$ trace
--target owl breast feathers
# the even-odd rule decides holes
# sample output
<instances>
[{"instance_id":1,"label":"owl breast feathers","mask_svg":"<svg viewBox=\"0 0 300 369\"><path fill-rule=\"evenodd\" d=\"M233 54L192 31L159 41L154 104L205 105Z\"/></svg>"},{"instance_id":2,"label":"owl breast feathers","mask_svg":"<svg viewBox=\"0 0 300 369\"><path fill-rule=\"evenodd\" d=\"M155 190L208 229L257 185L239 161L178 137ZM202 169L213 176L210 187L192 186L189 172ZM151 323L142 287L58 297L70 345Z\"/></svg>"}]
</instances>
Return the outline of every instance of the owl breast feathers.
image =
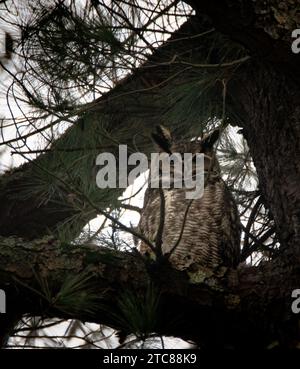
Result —
<instances>
[{"instance_id":1,"label":"owl breast feathers","mask_svg":"<svg viewBox=\"0 0 300 369\"><path fill-rule=\"evenodd\" d=\"M175 152L204 153L205 184L203 197L191 200L186 199L186 188L148 188L145 193L144 204L139 225L139 231L150 241L155 245L161 220L161 198L162 192L164 197L164 224L162 234L162 255L169 254L169 260L174 268L181 270L196 270L197 266L209 268L214 268L222 265L235 268L239 262L240 250L240 236L239 219L236 204L229 190L221 177L217 160L214 153L213 146L218 139L220 133L216 130L201 141L195 141L173 142L170 134L166 128L159 126L153 137L160 150L170 154ZM142 254L152 253L148 246L142 242L139 249Z\"/></svg>"}]
</instances>

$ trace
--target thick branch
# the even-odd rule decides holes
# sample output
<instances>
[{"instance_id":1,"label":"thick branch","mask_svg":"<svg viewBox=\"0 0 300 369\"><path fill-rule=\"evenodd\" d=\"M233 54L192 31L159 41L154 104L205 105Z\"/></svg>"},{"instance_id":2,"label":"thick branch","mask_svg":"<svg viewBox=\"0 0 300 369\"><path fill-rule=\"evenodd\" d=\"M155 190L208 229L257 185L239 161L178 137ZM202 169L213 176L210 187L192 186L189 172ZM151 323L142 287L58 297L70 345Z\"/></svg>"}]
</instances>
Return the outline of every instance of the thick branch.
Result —
<instances>
[{"instance_id":1,"label":"thick branch","mask_svg":"<svg viewBox=\"0 0 300 369\"><path fill-rule=\"evenodd\" d=\"M46 238L29 243L19 238L0 238L0 253L1 287L6 291L8 304L7 309L9 313L20 314L41 315L47 317L77 318L83 321L87 320L108 325L118 329L123 329L116 321L114 316L118 303L118 299L125 289L142 296L151 280L161 292L158 333L194 340L203 345L213 342L217 345L232 345L236 347L247 345L264 347L270 344L269 340L287 341L287 337L283 337L286 328L293 326L295 317L291 312L291 291L296 288L300 274L300 268L288 271L283 261L256 268L243 268L236 272L222 268L214 273L205 269L189 278L185 273L175 271L166 266L146 266L142 259L134 254L119 252L96 246L75 246L63 244L50 238ZM92 274L91 285L95 286L101 297L101 305L98 312L93 316L87 316L85 312L75 313L70 316L45 300L39 286L38 280L44 279L54 292L59 291L67 276L74 276L87 271ZM288 343L294 339L293 330L289 334Z\"/></svg>"},{"instance_id":2,"label":"thick branch","mask_svg":"<svg viewBox=\"0 0 300 369\"><path fill-rule=\"evenodd\" d=\"M52 145L51 151L47 151L36 159L18 169L7 173L0 178L0 235L17 235L28 238L40 237L49 232L56 232L58 226L73 218L77 221L70 225L70 239L74 238L79 230L91 219L95 217L95 211L84 204L75 200L74 205L74 194L66 189L62 190L54 177L51 181L51 173L76 187L84 192L89 189L88 197L100 207L104 209L112 206L124 190L119 188L101 190L96 187L96 156L102 152L112 152L118 159L118 147L120 143L128 145L130 151L136 151L136 147L147 154L152 148L150 137L154 125L159 123L166 108L166 102L163 98L162 88L172 81L182 78L184 71L191 68L183 65L170 63L174 55L189 56L192 50L198 46L198 39L191 36L208 30L200 25L195 18L191 18L171 37L170 41L156 51L145 64L135 71L107 94L85 107L85 112L74 126L67 130L63 136ZM182 127L182 131L187 129Z\"/></svg>"}]
</instances>

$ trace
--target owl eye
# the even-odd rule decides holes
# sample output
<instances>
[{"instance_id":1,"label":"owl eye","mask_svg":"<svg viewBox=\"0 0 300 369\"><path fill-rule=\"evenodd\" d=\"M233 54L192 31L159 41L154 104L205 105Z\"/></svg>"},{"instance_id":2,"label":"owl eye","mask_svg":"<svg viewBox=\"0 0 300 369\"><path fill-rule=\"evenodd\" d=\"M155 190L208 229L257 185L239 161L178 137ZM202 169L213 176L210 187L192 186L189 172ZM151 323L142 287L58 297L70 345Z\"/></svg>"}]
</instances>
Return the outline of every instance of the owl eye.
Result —
<instances>
[{"instance_id":1,"label":"owl eye","mask_svg":"<svg viewBox=\"0 0 300 369\"><path fill-rule=\"evenodd\" d=\"M205 151L213 148L213 146L219 138L220 134L220 133L219 129L215 129L214 131L204 138L202 142L202 146L204 150Z\"/></svg>"}]
</instances>

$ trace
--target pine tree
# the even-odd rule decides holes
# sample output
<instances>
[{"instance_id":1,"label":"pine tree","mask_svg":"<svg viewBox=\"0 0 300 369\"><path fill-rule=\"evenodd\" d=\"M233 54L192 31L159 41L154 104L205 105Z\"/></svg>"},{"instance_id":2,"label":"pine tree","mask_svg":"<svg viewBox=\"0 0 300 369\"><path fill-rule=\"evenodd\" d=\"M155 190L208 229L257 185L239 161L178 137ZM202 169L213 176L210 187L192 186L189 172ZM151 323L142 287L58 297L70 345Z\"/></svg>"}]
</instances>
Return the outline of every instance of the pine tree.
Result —
<instances>
[{"instance_id":1,"label":"pine tree","mask_svg":"<svg viewBox=\"0 0 300 369\"><path fill-rule=\"evenodd\" d=\"M1 144L21 166L2 169L0 180L0 253L1 287L7 294L7 314L0 316L2 345L17 346L20 341L29 345L71 345L75 335L87 347L118 346L117 338L111 339L112 332L130 340L128 347L162 344L160 337L175 336L204 347L250 347L297 346L299 339L298 319L291 309L291 294L299 285L299 231L300 227L299 156L299 55L292 51L292 31L300 25L294 5L272 0L266 5L245 1L232 5L230 1L157 1L153 2L88 0L84 1L42 0L18 2L8 0L2 4L1 22L9 28L9 58L0 59L3 109ZM238 284L231 285L228 270L222 275L208 275L196 284L189 284L184 274L166 267L158 267L144 260L135 248L132 238L143 238L133 226L124 223L124 212L140 210L130 202L134 196L124 199L120 188L99 189L96 185L96 156L103 151L117 156L119 145L127 145L129 153L142 152L149 155L152 149L151 134L156 124L167 124L178 136L188 139L200 137L218 126L222 133L216 149L223 177L238 203L242 232L241 242L242 264L238 271ZM47 333L46 327L57 324L65 331L63 336ZM91 229L91 221L98 216L99 229ZM29 335L19 338L23 329ZM36 340L41 331L44 338Z\"/></svg>"}]
</instances>

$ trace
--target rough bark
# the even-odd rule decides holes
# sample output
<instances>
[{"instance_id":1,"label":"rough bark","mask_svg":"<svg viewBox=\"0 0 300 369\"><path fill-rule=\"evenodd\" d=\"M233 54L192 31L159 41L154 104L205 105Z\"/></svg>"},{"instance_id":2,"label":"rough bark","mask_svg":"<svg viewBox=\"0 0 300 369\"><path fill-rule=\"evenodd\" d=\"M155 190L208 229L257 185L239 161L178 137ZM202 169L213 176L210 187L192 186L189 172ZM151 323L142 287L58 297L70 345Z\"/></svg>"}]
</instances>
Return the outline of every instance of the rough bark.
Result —
<instances>
[{"instance_id":1,"label":"rough bark","mask_svg":"<svg viewBox=\"0 0 300 369\"><path fill-rule=\"evenodd\" d=\"M300 202L300 190L299 186L300 180L300 150L299 146L300 140L300 127L299 123L300 103L299 86L289 79L273 70L266 63L265 68L249 69L247 74L238 76L235 82L246 88L240 88L239 103L246 112L247 120L243 122L243 133L247 140L258 175L260 189L266 206L270 211L275 222L280 240L283 247L295 247L295 252L299 252Z\"/></svg>"},{"instance_id":2,"label":"rough bark","mask_svg":"<svg viewBox=\"0 0 300 369\"><path fill-rule=\"evenodd\" d=\"M289 23L283 31L281 38L272 38L273 33L283 27L274 18L268 22L264 19L260 20L258 15L263 6L262 2L256 2L257 8L250 2L244 1L242 6L235 5L230 1L224 1L221 5L218 1L200 2L190 2L199 13L203 12L210 16L217 29L243 45L249 50L252 57L252 62L241 68L229 82L230 105L233 111L238 112L244 135L247 141L259 178L259 187L264 197L265 203L274 218L281 244L286 246L291 245L298 249L299 242L300 216L300 164L300 88L300 54L292 53L291 48L292 39L291 32L297 26L296 11L293 18L284 20ZM269 24L271 23L274 31L267 33ZM274 0L271 4L276 8L278 2Z\"/></svg>"},{"instance_id":3,"label":"rough bark","mask_svg":"<svg viewBox=\"0 0 300 369\"><path fill-rule=\"evenodd\" d=\"M32 314L50 317L76 318L82 321L91 321L108 325L117 329L124 329L117 322L113 313L117 313L118 301L125 289L140 296L144 294L150 281L156 285L161 294L160 300L157 332L164 335L175 336L195 341L203 347L211 345L225 347L258 347L265 348L275 342L287 346L294 345L299 333L297 329L297 316L291 312L291 290L296 288L300 274L300 269L283 260L257 267L244 267L235 272L223 267L213 273L204 270L191 278L182 272L177 272L165 266L160 270L134 254L114 251L94 246L75 246L64 244L47 237L30 243L14 237L6 238L0 237L0 259L1 281L0 288L5 288L9 302L8 309L16 314ZM75 276L88 269L93 277L90 282L101 297L98 311L93 316L75 312L70 316L44 297L39 280L43 279L53 290L53 300L67 277Z\"/></svg>"}]
</instances>

